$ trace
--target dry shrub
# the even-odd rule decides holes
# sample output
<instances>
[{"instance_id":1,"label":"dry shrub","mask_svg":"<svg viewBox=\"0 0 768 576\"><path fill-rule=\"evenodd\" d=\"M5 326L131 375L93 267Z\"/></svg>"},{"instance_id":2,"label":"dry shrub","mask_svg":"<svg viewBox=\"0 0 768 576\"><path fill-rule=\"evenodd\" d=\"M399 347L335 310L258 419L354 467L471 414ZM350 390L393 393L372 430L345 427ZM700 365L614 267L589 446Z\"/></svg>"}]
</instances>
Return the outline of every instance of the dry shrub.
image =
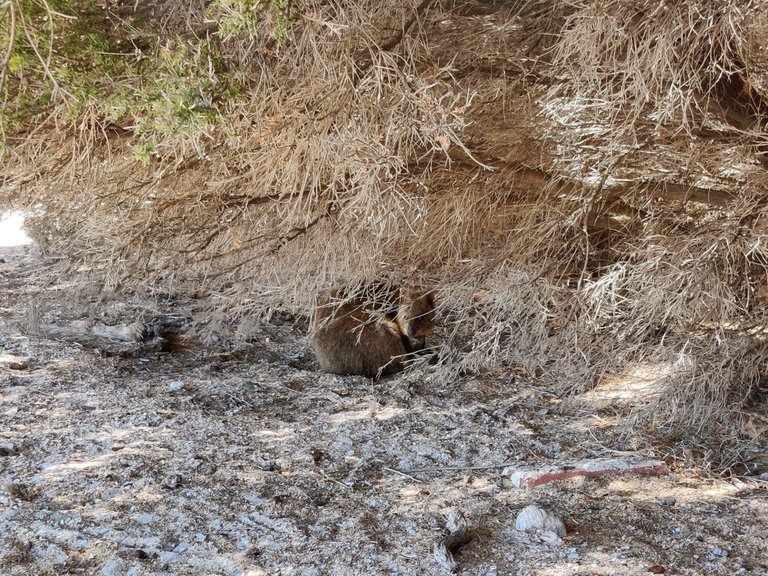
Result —
<instances>
[{"instance_id":1,"label":"dry shrub","mask_svg":"<svg viewBox=\"0 0 768 576\"><path fill-rule=\"evenodd\" d=\"M658 126L690 129L700 123L700 115L706 109L715 84L721 76L745 72L748 60L750 34L746 34L753 18L766 18L758 3L726 1L715 5L703 2L668 3L648 0L641 2L575 3L576 10L568 18L557 46L556 59L570 79L575 90L587 92L594 99L605 104L603 111L614 123L633 128L635 122L652 120Z\"/></svg>"},{"instance_id":2,"label":"dry shrub","mask_svg":"<svg viewBox=\"0 0 768 576\"><path fill-rule=\"evenodd\" d=\"M45 250L103 269L105 285L168 291L203 290L229 322L287 308L310 314L319 290L342 284L355 296L380 279L438 286L445 334L438 368L448 373L504 369L525 373L576 393L594 385L604 373L647 360L680 361L646 410L645 418L694 434L764 443L766 433L751 415L758 405L759 371L767 357L763 344L764 304L757 296L767 282L764 117L768 57L758 40L767 30L765 15L751 2L545 2L490 5L418 2L305 2L295 5L289 22L276 13L243 22L220 1L208 15L230 24L214 38L218 55L244 90L239 96L211 102L218 119L158 132L146 165L136 159L132 118L104 119L97 106L83 105L74 124L66 124L63 106L13 147L1 192L6 199L31 211L33 232ZM182 26L178 4L168 3L169 30ZM186 26L202 26L199 14ZM190 55L204 67L204 54Z\"/></svg>"}]
</instances>

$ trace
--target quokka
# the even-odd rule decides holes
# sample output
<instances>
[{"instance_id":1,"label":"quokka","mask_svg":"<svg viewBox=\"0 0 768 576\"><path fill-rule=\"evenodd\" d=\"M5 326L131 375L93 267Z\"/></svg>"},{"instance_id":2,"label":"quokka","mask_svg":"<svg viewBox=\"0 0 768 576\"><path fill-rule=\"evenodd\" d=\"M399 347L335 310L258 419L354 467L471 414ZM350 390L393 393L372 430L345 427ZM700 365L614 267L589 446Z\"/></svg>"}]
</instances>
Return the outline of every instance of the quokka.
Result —
<instances>
[{"instance_id":1,"label":"quokka","mask_svg":"<svg viewBox=\"0 0 768 576\"><path fill-rule=\"evenodd\" d=\"M407 356L424 349L426 336L430 334L434 327L435 305L434 290L421 291L405 286L400 290L389 310L368 309L364 299L353 299L339 307L332 301L340 297L339 291L335 291L321 298L317 308L309 342L323 371L345 375L357 374L373 378L393 373L402 369Z\"/></svg>"}]
</instances>

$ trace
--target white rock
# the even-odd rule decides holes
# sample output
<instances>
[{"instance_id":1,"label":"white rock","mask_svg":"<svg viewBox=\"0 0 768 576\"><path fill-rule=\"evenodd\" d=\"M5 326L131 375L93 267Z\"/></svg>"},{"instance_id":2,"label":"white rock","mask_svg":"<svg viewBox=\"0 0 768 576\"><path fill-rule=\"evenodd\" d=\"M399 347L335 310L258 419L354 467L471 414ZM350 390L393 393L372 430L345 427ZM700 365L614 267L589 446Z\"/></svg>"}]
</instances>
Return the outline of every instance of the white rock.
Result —
<instances>
[{"instance_id":1,"label":"white rock","mask_svg":"<svg viewBox=\"0 0 768 576\"><path fill-rule=\"evenodd\" d=\"M181 380L174 380L168 384L168 387L170 391L177 391L183 389L185 385L185 382Z\"/></svg>"},{"instance_id":2,"label":"white rock","mask_svg":"<svg viewBox=\"0 0 768 576\"><path fill-rule=\"evenodd\" d=\"M179 562L182 560L182 556L180 554L170 551L162 551L158 554L160 559L165 562L174 564Z\"/></svg>"},{"instance_id":3,"label":"white rock","mask_svg":"<svg viewBox=\"0 0 768 576\"><path fill-rule=\"evenodd\" d=\"M222 526L222 521L219 519L215 519L211 521L210 521L208 525L211 530L213 531L217 531L221 530Z\"/></svg>"},{"instance_id":4,"label":"white rock","mask_svg":"<svg viewBox=\"0 0 768 576\"><path fill-rule=\"evenodd\" d=\"M158 520L158 515L151 513L141 513L136 515L136 521L142 524L149 524L154 522Z\"/></svg>"},{"instance_id":5,"label":"white rock","mask_svg":"<svg viewBox=\"0 0 768 576\"><path fill-rule=\"evenodd\" d=\"M543 530L552 532L561 538L565 537L566 533L566 528L564 523L560 517L556 514L533 505L529 505L520 512L516 518L515 527L518 531L527 532L538 530Z\"/></svg>"},{"instance_id":6,"label":"white rock","mask_svg":"<svg viewBox=\"0 0 768 576\"><path fill-rule=\"evenodd\" d=\"M123 576L126 572L126 567L125 563L121 560L110 560L102 567L101 574L103 576Z\"/></svg>"}]
</instances>

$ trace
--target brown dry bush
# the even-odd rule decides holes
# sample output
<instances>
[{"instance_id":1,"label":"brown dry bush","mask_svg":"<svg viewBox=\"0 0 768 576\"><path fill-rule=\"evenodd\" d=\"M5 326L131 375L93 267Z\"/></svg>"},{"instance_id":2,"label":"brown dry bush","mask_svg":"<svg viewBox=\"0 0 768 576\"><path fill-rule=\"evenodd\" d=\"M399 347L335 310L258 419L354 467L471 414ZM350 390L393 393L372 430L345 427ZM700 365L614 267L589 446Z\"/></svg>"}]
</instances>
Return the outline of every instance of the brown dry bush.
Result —
<instances>
[{"instance_id":1,"label":"brown dry bush","mask_svg":"<svg viewBox=\"0 0 768 576\"><path fill-rule=\"evenodd\" d=\"M310 314L317 292L332 285L350 286L350 295L381 279L438 286L445 334L438 371L514 370L527 373L573 393L595 385L603 374L651 360L669 362L676 368L638 414L673 435L698 436L724 443L722 463L765 440L765 405L759 393L766 356L763 333L768 256L765 249L767 140L764 127L768 93L768 54L760 39L768 33L768 17L756 2L612 2L457 3L449 2L304 2L294 4L282 40L274 36L280 13L268 11L248 29L226 31L222 23L238 13L181 11L177 3L164 2L165 30L210 35L225 67L245 89L240 96L211 101L219 122L161 134L146 165L135 158L135 118L105 119L95 106L82 105L75 122L67 121L65 105L52 105L48 115L7 146L2 197L32 213L31 229L45 250L101 269L105 285L166 291L203 290L232 321L285 307Z\"/></svg>"}]
</instances>

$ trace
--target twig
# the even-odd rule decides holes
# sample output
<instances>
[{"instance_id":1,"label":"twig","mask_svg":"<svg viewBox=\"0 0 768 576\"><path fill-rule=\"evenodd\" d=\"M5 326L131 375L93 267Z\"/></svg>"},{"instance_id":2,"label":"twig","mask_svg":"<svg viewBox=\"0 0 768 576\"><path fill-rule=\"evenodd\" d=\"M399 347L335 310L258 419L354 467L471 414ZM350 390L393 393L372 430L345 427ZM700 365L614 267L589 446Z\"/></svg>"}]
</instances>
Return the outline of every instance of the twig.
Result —
<instances>
[{"instance_id":1,"label":"twig","mask_svg":"<svg viewBox=\"0 0 768 576\"><path fill-rule=\"evenodd\" d=\"M423 468L411 470L410 469L409 474L425 473L433 473L462 471L473 470L489 470L503 468L517 464L517 462L508 462L496 465L476 466L440 467L441 468Z\"/></svg>"},{"instance_id":2,"label":"twig","mask_svg":"<svg viewBox=\"0 0 768 576\"><path fill-rule=\"evenodd\" d=\"M418 483L423 483L423 481L419 479L414 477L410 474L403 472L399 470L384 466L383 465L382 470L383 470L408 478Z\"/></svg>"},{"instance_id":3,"label":"twig","mask_svg":"<svg viewBox=\"0 0 768 576\"><path fill-rule=\"evenodd\" d=\"M411 27L415 23L417 19L429 6L433 0L423 0L420 5L416 9L414 15L406 22L402 29L395 34L390 40L381 45L381 49L384 51L391 51L400 42Z\"/></svg>"}]
</instances>

